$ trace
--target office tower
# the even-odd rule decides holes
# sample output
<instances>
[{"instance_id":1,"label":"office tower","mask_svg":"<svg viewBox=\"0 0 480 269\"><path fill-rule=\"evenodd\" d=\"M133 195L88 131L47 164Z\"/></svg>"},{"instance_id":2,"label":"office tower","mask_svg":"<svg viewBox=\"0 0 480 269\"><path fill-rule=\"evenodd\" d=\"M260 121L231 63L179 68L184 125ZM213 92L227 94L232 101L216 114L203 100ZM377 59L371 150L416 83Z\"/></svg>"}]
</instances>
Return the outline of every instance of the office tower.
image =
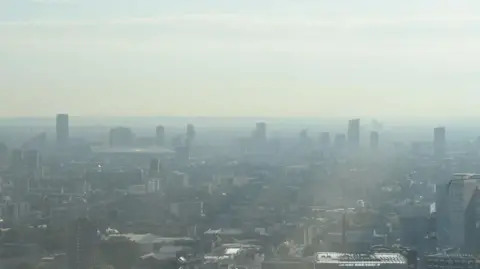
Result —
<instances>
[{"instance_id":1,"label":"office tower","mask_svg":"<svg viewBox=\"0 0 480 269\"><path fill-rule=\"evenodd\" d=\"M299 148L298 148L300 151L305 153L306 152L311 151L313 147L312 145L312 141L308 135L308 131L305 129L303 129L299 134Z\"/></svg>"},{"instance_id":2,"label":"office tower","mask_svg":"<svg viewBox=\"0 0 480 269\"><path fill-rule=\"evenodd\" d=\"M160 125L156 127L156 145L159 146L164 146L165 142L165 127L161 125Z\"/></svg>"},{"instance_id":3,"label":"office tower","mask_svg":"<svg viewBox=\"0 0 480 269\"><path fill-rule=\"evenodd\" d=\"M189 144L192 143L195 138L196 132L195 133L195 128L193 124L188 124L186 128L186 139L187 145L191 145Z\"/></svg>"},{"instance_id":4,"label":"office tower","mask_svg":"<svg viewBox=\"0 0 480 269\"><path fill-rule=\"evenodd\" d=\"M22 174L14 177L13 184L14 188L13 189L13 195L14 199L19 200L19 201L24 199L28 195L30 191L30 187L32 179L30 175Z\"/></svg>"},{"instance_id":5,"label":"office tower","mask_svg":"<svg viewBox=\"0 0 480 269\"><path fill-rule=\"evenodd\" d=\"M184 164L188 163L190 154L189 147L185 146L180 146L175 148L175 161L179 164Z\"/></svg>"},{"instance_id":6,"label":"office tower","mask_svg":"<svg viewBox=\"0 0 480 269\"><path fill-rule=\"evenodd\" d=\"M437 157L444 157L446 152L446 131L445 127L436 127L438 128L434 128L434 141L433 145L434 149L434 156Z\"/></svg>"},{"instance_id":7,"label":"office tower","mask_svg":"<svg viewBox=\"0 0 480 269\"><path fill-rule=\"evenodd\" d=\"M372 131L370 134L370 148L371 150L375 150L378 149L379 143L379 133L376 131Z\"/></svg>"},{"instance_id":8,"label":"office tower","mask_svg":"<svg viewBox=\"0 0 480 269\"><path fill-rule=\"evenodd\" d=\"M436 221L436 225L435 229L437 240L439 245L449 245L450 242L448 233L450 225L449 223L448 208L448 194L449 186L448 182L441 184L435 184L435 206L436 216L435 214Z\"/></svg>"},{"instance_id":9,"label":"office tower","mask_svg":"<svg viewBox=\"0 0 480 269\"><path fill-rule=\"evenodd\" d=\"M24 152L24 160L26 169L29 171L36 170L40 168L41 163L41 159L40 152L36 150L29 150Z\"/></svg>"},{"instance_id":10,"label":"office tower","mask_svg":"<svg viewBox=\"0 0 480 269\"><path fill-rule=\"evenodd\" d=\"M322 132L320 135L319 141L321 149L326 149L330 148L331 144L330 132Z\"/></svg>"},{"instance_id":11,"label":"office tower","mask_svg":"<svg viewBox=\"0 0 480 269\"><path fill-rule=\"evenodd\" d=\"M12 173L17 175L21 173L23 170L23 161L24 157L23 155L23 151L19 149L15 149L11 151L10 158L10 163L9 168L12 172Z\"/></svg>"},{"instance_id":12,"label":"office tower","mask_svg":"<svg viewBox=\"0 0 480 269\"><path fill-rule=\"evenodd\" d=\"M69 135L69 118L68 114L58 114L56 118L56 138L57 144L61 145L65 145L68 143Z\"/></svg>"},{"instance_id":13,"label":"office tower","mask_svg":"<svg viewBox=\"0 0 480 269\"><path fill-rule=\"evenodd\" d=\"M299 139L300 143L306 143L309 139L308 135L308 131L305 129L304 129L300 131L299 135Z\"/></svg>"},{"instance_id":14,"label":"office tower","mask_svg":"<svg viewBox=\"0 0 480 269\"><path fill-rule=\"evenodd\" d=\"M149 175L152 177L158 176L160 174L161 168L161 163L159 159L154 158L150 160Z\"/></svg>"},{"instance_id":15,"label":"office tower","mask_svg":"<svg viewBox=\"0 0 480 269\"><path fill-rule=\"evenodd\" d=\"M183 144L182 137L181 135L177 135L171 139L171 146L174 148L185 146Z\"/></svg>"},{"instance_id":16,"label":"office tower","mask_svg":"<svg viewBox=\"0 0 480 269\"><path fill-rule=\"evenodd\" d=\"M47 140L47 136L45 131L34 136L30 139L25 142L21 147L24 150L32 150L43 151L47 149L47 144L48 146Z\"/></svg>"},{"instance_id":17,"label":"office tower","mask_svg":"<svg viewBox=\"0 0 480 269\"><path fill-rule=\"evenodd\" d=\"M35 150L28 150L24 152L24 158L23 158L25 166L25 169L29 176L33 177L37 180L41 175L41 156L39 151Z\"/></svg>"},{"instance_id":18,"label":"office tower","mask_svg":"<svg viewBox=\"0 0 480 269\"><path fill-rule=\"evenodd\" d=\"M7 146L3 143L0 142L0 169L3 169L8 167L8 155L9 151Z\"/></svg>"},{"instance_id":19,"label":"office tower","mask_svg":"<svg viewBox=\"0 0 480 269\"><path fill-rule=\"evenodd\" d=\"M462 248L465 247L466 239L469 235L465 220L466 214L469 212L468 207L471 201L475 196L476 191L480 186L480 174L458 173L460 174L454 174L454 178L448 182L448 184L436 186L438 208L437 231L438 240L450 246Z\"/></svg>"},{"instance_id":20,"label":"office tower","mask_svg":"<svg viewBox=\"0 0 480 269\"><path fill-rule=\"evenodd\" d=\"M66 243L67 243L67 254L68 264L70 269L88 269L93 267L95 263L95 253L98 241L97 229L93 223L86 218L80 218L70 223L68 227L67 235L68 239Z\"/></svg>"},{"instance_id":21,"label":"office tower","mask_svg":"<svg viewBox=\"0 0 480 269\"><path fill-rule=\"evenodd\" d=\"M348 145L350 149L356 149L359 147L360 143L360 119L353 119L348 121L348 128L347 135Z\"/></svg>"},{"instance_id":22,"label":"office tower","mask_svg":"<svg viewBox=\"0 0 480 269\"><path fill-rule=\"evenodd\" d=\"M110 146L115 147L129 147L133 146L134 142L134 134L131 130L131 129L124 127L115 127L117 128L112 128L110 131Z\"/></svg>"},{"instance_id":23,"label":"office tower","mask_svg":"<svg viewBox=\"0 0 480 269\"><path fill-rule=\"evenodd\" d=\"M345 148L346 140L346 135L344 134L336 134L334 141L334 146L336 150L343 150Z\"/></svg>"},{"instance_id":24,"label":"office tower","mask_svg":"<svg viewBox=\"0 0 480 269\"><path fill-rule=\"evenodd\" d=\"M256 127L252 135L253 140L257 147L258 146L264 144L267 140L267 136L266 131L267 133L267 127L266 123L262 122L258 122L257 124L256 122Z\"/></svg>"},{"instance_id":25,"label":"office tower","mask_svg":"<svg viewBox=\"0 0 480 269\"><path fill-rule=\"evenodd\" d=\"M480 221L480 189L477 187L472 196L469 202L464 215L465 217L465 240L464 249L467 253L474 254L479 253L480 247L480 229L479 225Z\"/></svg>"}]
</instances>

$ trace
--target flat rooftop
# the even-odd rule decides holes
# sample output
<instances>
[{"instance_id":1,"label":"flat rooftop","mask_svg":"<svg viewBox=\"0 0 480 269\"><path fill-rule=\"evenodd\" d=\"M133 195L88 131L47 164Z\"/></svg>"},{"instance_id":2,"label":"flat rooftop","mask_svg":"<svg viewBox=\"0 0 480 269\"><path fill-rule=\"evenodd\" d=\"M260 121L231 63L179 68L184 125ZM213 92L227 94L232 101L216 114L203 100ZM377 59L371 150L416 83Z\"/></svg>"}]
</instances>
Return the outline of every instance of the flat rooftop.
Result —
<instances>
[{"instance_id":1,"label":"flat rooftop","mask_svg":"<svg viewBox=\"0 0 480 269\"><path fill-rule=\"evenodd\" d=\"M336 264L350 266L348 265L355 266L357 263L360 266L378 266L382 264L406 264L407 262L405 257L398 253L351 253L329 252L320 252L315 254L315 262L321 264Z\"/></svg>"},{"instance_id":2,"label":"flat rooftop","mask_svg":"<svg viewBox=\"0 0 480 269\"><path fill-rule=\"evenodd\" d=\"M99 154L172 154L175 152L172 150L160 147L150 147L146 148L134 147L130 147L126 148L122 147L112 147L110 148L106 147L103 147L99 148L92 148L92 152Z\"/></svg>"}]
</instances>

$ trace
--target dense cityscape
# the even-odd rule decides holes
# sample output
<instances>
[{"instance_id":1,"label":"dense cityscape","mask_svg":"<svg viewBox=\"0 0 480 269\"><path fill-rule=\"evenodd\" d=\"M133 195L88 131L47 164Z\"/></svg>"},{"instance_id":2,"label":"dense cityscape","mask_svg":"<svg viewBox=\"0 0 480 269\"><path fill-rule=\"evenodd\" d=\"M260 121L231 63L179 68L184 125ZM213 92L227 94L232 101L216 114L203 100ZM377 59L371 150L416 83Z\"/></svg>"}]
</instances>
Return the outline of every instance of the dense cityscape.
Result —
<instances>
[{"instance_id":1,"label":"dense cityscape","mask_svg":"<svg viewBox=\"0 0 480 269\"><path fill-rule=\"evenodd\" d=\"M473 137L447 143L447 128L442 126L431 129L429 139L398 142L383 138L387 128L377 121L368 124L356 118L341 123L343 131L298 129L286 134L279 128L272 131L268 121L251 122L249 130L229 130L218 127L215 132L199 128L195 121L177 128L161 124L141 127L143 131L124 125L105 127L95 126L79 127L68 114L60 114L50 120L52 128L36 133L28 128L11 130L2 126L0 149L0 269L50 268L55 269L133 269L180 268L265 269L365 267L371 268L414 269L452 268L463 269L478 268L477 256L480 251L480 139Z\"/></svg>"}]
</instances>

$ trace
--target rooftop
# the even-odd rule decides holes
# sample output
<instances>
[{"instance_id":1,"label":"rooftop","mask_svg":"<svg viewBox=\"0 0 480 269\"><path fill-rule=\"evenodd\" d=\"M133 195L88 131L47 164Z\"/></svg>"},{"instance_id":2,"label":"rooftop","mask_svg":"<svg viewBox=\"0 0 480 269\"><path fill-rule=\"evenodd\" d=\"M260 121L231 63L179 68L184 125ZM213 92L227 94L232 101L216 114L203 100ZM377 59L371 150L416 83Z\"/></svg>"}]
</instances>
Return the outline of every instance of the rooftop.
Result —
<instances>
[{"instance_id":1,"label":"rooftop","mask_svg":"<svg viewBox=\"0 0 480 269\"><path fill-rule=\"evenodd\" d=\"M101 147L103 148L94 148L91 150L95 153L104 154L172 154L175 152L173 151L165 148L159 147L139 148L135 147L122 148L124 147L117 147L107 148Z\"/></svg>"},{"instance_id":2,"label":"rooftop","mask_svg":"<svg viewBox=\"0 0 480 269\"><path fill-rule=\"evenodd\" d=\"M168 244L172 244L177 242L186 241L193 241L193 239L189 237L162 237L152 234L149 233L145 234L136 234L128 233L126 234L117 234L109 235L109 238L118 237L122 237L127 238L136 243L141 244L152 244L157 243Z\"/></svg>"},{"instance_id":3,"label":"rooftop","mask_svg":"<svg viewBox=\"0 0 480 269\"><path fill-rule=\"evenodd\" d=\"M315 259L316 263L340 264L344 265L355 264L361 263L362 265L379 266L382 264L406 264L407 262L405 257L398 253L350 253L328 252L320 252L315 255Z\"/></svg>"}]
</instances>

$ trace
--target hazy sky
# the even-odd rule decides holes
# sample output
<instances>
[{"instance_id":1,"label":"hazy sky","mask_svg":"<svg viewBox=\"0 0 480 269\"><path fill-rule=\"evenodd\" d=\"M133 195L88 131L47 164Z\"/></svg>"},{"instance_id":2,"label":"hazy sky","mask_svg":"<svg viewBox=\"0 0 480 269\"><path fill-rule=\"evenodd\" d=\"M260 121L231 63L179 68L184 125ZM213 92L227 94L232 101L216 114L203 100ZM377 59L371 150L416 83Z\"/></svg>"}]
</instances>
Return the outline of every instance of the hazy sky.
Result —
<instances>
[{"instance_id":1,"label":"hazy sky","mask_svg":"<svg viewBox=\"0 0 480 269\"><path fill-rule=\"evenodd\" d=\"M97 115L270 116L418 116L480 116L480 0L474 0L220 0L30 0L0 0L0 116L50 116L58 112L66 112L75 115Z\"/></svg>"}]
</instances>

